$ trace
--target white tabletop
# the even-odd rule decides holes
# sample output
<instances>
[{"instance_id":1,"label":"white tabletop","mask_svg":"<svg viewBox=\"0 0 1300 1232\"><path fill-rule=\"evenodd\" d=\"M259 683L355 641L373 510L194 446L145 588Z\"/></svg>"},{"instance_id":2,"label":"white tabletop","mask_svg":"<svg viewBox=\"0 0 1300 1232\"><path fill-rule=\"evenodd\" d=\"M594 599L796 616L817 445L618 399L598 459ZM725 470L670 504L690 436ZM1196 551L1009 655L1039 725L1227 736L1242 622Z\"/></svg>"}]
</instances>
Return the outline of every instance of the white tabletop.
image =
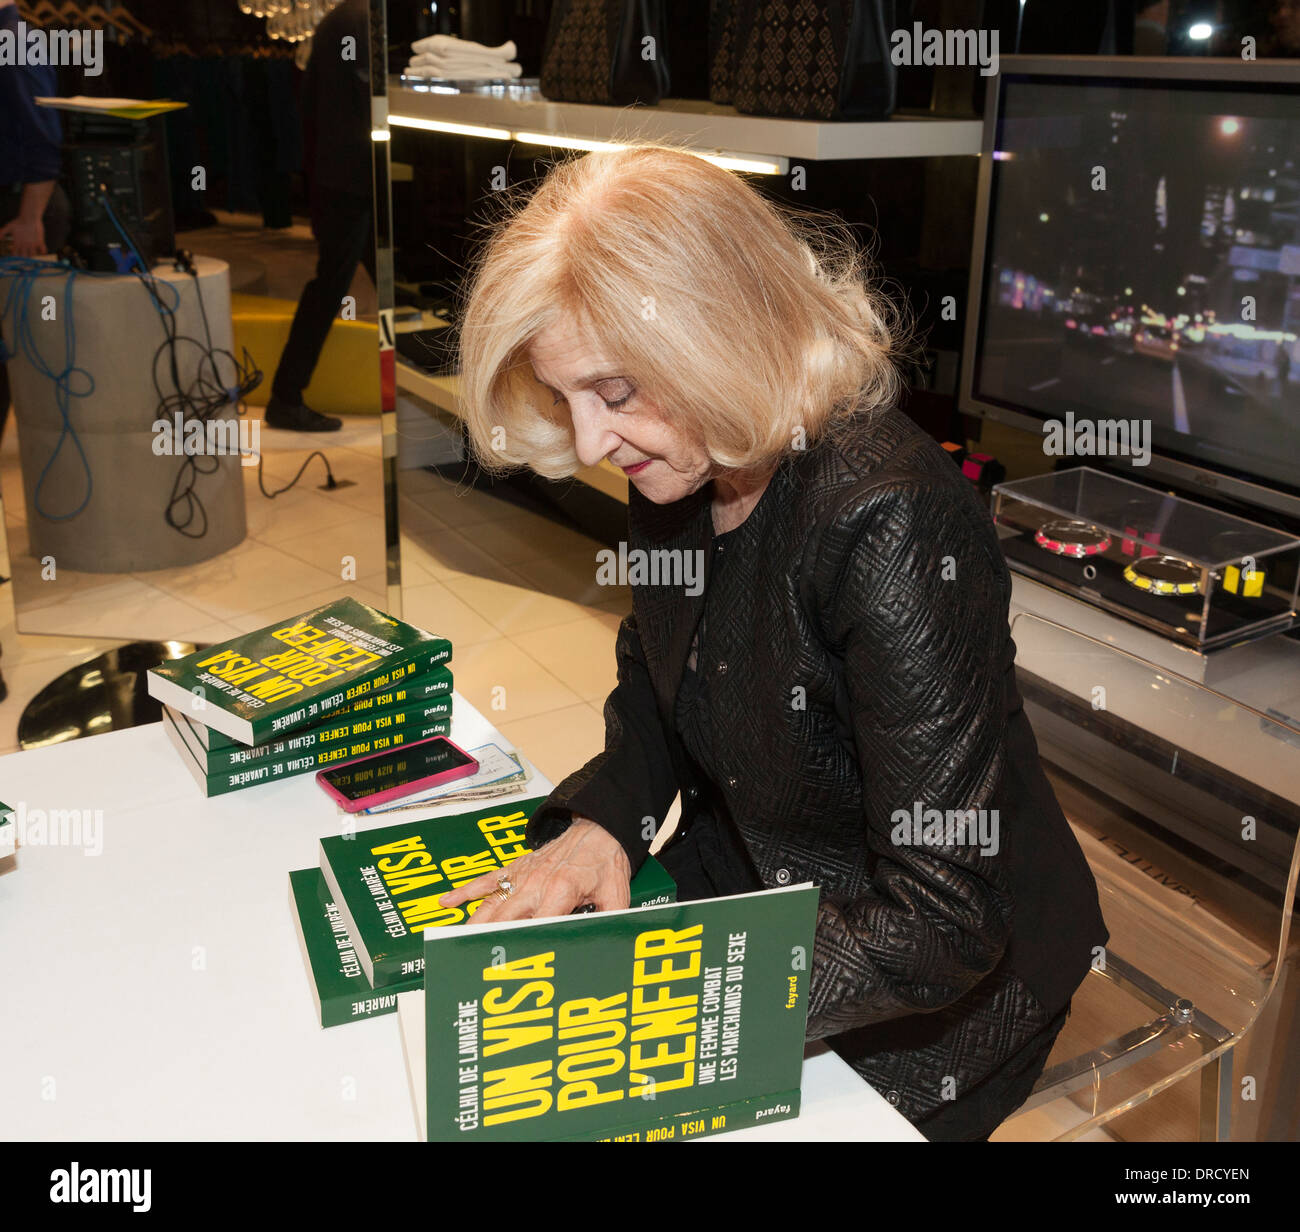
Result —
<instances>
[{"instance_id":1,"label":"white tabletop","mask_svg":"<svg viewBox=\"0 0 1300 1232\"><path fill-rule=\"evenodd\" d=\"M338 813L309 775L204 800L158 724L0 757L0 800L28 814L26 842L0 866L0 1140L412 1140L417 1136L396 1014L321 1030L291 917L287 872L317 864L319 837L338 830ZM801 1118L726 1135L726 1139L924 1140L914 1128L837 1057L828 1052L806 1062ZM469 749L491 740L510 747L483 716L457 694L451 738ZM34 810L78 810L59 824L79 845L41 845L31 833ZM549 793L551 782L538 773L527 786L528 796ZM410 814L361 820L362 826L384 824Z\"/></svg>"}]
</instances>

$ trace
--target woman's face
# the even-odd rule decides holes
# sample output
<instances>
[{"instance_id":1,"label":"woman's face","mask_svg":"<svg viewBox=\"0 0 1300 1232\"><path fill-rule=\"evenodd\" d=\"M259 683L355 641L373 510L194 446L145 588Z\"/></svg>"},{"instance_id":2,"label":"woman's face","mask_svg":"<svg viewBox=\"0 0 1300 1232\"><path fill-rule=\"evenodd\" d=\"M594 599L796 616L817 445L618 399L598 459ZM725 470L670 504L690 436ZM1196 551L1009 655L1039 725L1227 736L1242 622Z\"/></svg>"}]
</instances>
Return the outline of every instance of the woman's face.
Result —
<instances>
[{"instance_id":1,"label":"woman's face","mask_svg":"<svg viewBox=\"0 0 1300 1232\"><path fill-rule=\"evenodd\" d=\"M558 322L536 337L528 350L534 377L549 390L556 402L566 401L574 430L576 454L583 466L593 466L606 459L624 471L644 497L657 504L668 504L691 494L709 480L713 470L703 446L675 428L648 397L621 373L619 365L592 349L568 322Z\"/></svg>"}]
</instances>

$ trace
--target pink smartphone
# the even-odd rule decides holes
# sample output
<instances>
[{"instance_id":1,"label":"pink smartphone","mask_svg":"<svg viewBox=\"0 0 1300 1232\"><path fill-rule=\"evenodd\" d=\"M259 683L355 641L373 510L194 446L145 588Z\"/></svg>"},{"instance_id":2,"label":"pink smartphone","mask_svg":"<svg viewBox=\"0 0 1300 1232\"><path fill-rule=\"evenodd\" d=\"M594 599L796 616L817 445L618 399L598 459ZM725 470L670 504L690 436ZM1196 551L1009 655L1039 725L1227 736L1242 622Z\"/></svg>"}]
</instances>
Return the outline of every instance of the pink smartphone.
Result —
<instances>
[{"instance_id":1,"label":"pink smartphone","mask_svg":"<svg viewBox=\"0 0 1300 1232\"><path fill-rule=\"evenodd\" d=\"M475 774L479 768L477 760L445 737L438 736L381 753L358 758L318 772L316 778L320 786L348 812L356 812L444 783Z\"/></svg>"}]
</instances>

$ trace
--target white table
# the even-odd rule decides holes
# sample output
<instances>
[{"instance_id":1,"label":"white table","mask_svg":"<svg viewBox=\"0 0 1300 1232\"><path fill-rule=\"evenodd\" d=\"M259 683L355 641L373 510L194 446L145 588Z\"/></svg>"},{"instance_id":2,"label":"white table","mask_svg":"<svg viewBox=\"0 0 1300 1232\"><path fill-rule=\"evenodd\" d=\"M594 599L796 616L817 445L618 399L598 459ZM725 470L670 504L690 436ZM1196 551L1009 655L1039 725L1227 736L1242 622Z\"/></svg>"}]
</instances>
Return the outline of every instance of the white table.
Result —
<instances>
[{"instance_id":1,"label":"white table","mask_svg":"<svg viewBox=\"0 0 1300 1232\"><path fill-rule=\"evenodd\" d=\"M396 1014L322 1030L318 1023L289 908L288 870L316 865L318 837L337 830L338 814L310 775L204 800L158 724L0 757L0 799L16 808L83 811L65 829L81 846L26 845L0 864L0 1140L414 1140L416 1131ZM832 1053L805 1062L803 1114L796 1120L740 1131L723 1139L924 1140L908 1122ZM452 737L465 748L493 740L510 747L483 716L457 694ZM527 794L546 794L553 785L538 773Z\"/></svg>"}]
</instances>

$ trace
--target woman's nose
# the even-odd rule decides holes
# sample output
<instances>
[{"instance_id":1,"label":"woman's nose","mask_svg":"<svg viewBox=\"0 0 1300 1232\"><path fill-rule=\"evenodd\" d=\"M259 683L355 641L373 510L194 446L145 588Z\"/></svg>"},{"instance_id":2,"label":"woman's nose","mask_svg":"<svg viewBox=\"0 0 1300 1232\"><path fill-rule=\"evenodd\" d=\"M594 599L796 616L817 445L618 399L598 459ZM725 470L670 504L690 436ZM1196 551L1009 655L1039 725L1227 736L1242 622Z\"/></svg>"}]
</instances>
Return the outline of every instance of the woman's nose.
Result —
<instances>
[{"instance_id":1,"label":"woman's nose","mask_svg":"<svg viewBox=\"0 0 1300 1232\"><path fill-rule=\"evenodd\" d=\"M606 413L586 405L586 399L574 399L570 404L574 433L575 453L583 466L595 466L617 448L622 438L610 427Z\"/></svg>"}]
</instances>

